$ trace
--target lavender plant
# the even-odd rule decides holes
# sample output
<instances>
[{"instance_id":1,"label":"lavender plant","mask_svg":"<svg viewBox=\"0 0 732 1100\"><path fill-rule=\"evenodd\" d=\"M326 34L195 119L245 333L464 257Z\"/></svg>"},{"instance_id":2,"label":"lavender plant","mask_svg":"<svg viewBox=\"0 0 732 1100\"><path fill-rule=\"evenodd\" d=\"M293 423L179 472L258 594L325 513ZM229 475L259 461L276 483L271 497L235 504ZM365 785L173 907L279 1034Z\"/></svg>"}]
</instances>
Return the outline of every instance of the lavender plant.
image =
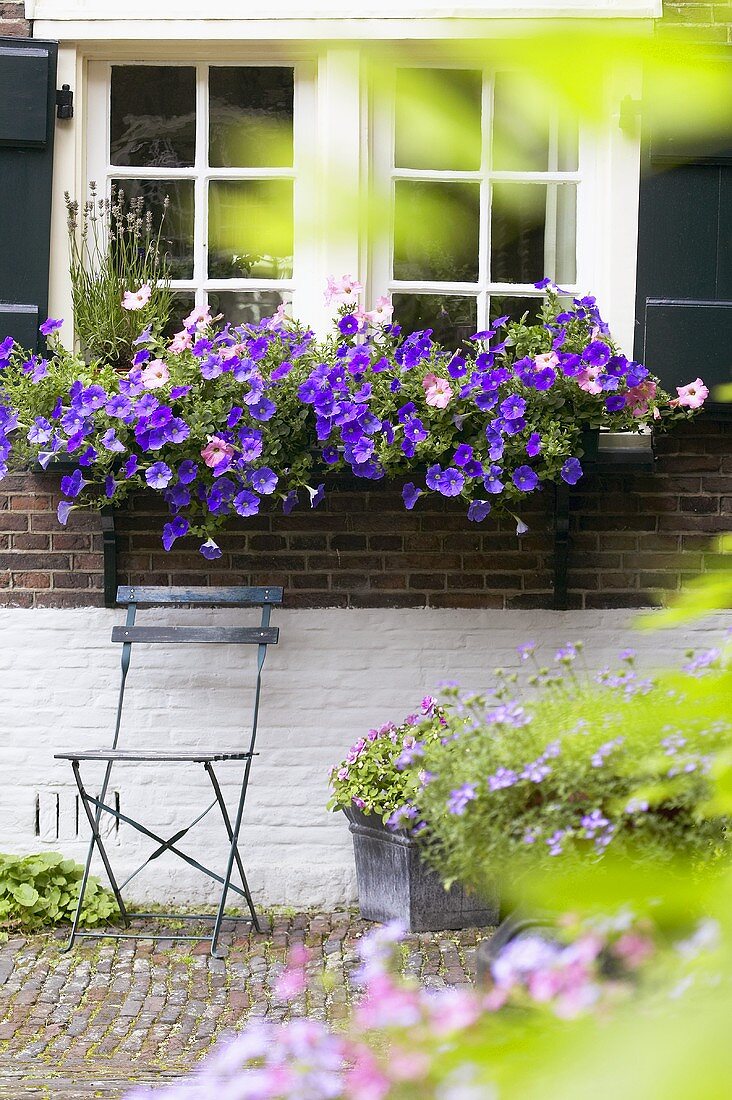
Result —
<instances>
[{"instance_id":1,"label":"lavender plant","mask_svg":"<svg viewBox=\"0 0 732 1100\"><path fill-rule=\"evenodd\" d=\"M88 197L81 206L65 192L69 246L69 268L76 333L88 361L99 360L128 370L134 353L133 341L147 322L153 323L159 332L164 330L172 310L173 296L170 288L169 267L162 249L162 233L169 202L166 196L159 224L155 227L152 211L147 209L143 197L132 197L127 201L123 188L112 188L111 199L98 196L95 182L90 182ZM139 288L136 293L129 292L130 286Z\"/></svg>"},{"instance_id":2,"label":"lavender plant","mask_svg":"<svg viewBox=\"0 0 732 1100\"><path fill-rule=\"evenodd\" d=\"M348 471L367 482L388 477L404 480L403 499L408 510L429 493L463 500L470 520L482 523L490 513L515 515L518 534L527 529L517 513L528 496L555 482L576 483L583 475L583 430L601 427L632 431L656 423L664 428L702 406L707 390L699 378L670 399L644 367L619 353L592 297L578 298L565 308L556 287L541 281L547 295L541 322L533 325L501 318L473 337L471 350L452 351L435 344L429 330L405 335L392 321L387 298L365 313L358 305L359 284L346 276L330 283L327 299L338 304L336 332L323 340L279 313L256 325L216 326L207 309L193 311L171 341L163 341L153 321L135 337L131 370L117 375L105 361L91 366L64 350L54 335L63 322L50 319L41 326L53 352L49 358L27 355L8 338L0 344L0 474L34 460L46 467L57 455L76 462L75 470L62 479L59 519L63 524L74 509L121 503L131 492L147 488L159 493L173 515L161 537L167 550L182 536L197 535L205 558L222 554L213 535L234 517L249 517L275 502L286 512L306 502L313 508L323 499L328 471ZM151 291L147 283L117 303L132 318L148 309Z\"/></svg>"}]
</instances>

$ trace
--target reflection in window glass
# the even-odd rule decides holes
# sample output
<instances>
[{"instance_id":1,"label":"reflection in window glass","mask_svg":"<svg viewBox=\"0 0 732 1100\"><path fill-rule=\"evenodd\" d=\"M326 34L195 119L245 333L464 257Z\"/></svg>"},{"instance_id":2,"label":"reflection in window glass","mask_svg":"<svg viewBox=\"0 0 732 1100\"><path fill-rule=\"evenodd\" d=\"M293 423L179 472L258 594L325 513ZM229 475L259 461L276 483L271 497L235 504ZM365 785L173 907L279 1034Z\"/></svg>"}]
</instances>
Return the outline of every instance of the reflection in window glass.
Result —
<instances>
[{"instance_id":1,"label":"reflection in window glass","mask_svg":"<svg viewBox=\"0 0 732 1100\"><path fill-rule=\"evenodd\" d=\"M537 320L544 301L544 296L523 296L491 295L489 315L491 322L500 316L507 316L513 321L520 321L524 314L528 314L528 323L533 323Z\"/></svg>"},{"instance_id":2,"label":"reflection in window glass","mask_svg":"<svg viewBox=\"0 0 732 1100\"><path fill-rule=\"evenodd\" d=\"M290 278L292 274L293 240L293 199L292 180L263 180L212 181L209 186L208 274L213 278Z\"/></svg>"},{"instance_id":3,"label":"reflection in window glass","mask_svg":"<svg viewBox=\"0 0 732 1100\"><path fill-rule=\"evenodd\" d=\"M429 182L400 180L395 185L394 278L403 280L426 279L437 281L475 281L478 277L479 211L479 184L467 182Z\"/></svg>"},{"instance_id":4,"label":"reflection in window glass","mask_svg":"<svg viewBox=\"0 0 732 1100\"><path fill-rule=\"evenodd\" d=\"M395 165L402 168L465 171L479 170L481 162L481 72L453 69L405 68L397 70L395 136Z\"/></svg>"},{"instance_id":5,"label":"reflection in window glass","mask_svg":"<svg viewBox=\"0 0 732 1100\"><path fill-rule=\"evenodd\" d=\"M183 319L191 313L195 304L195 296L194 292L180 291L176 291L173 297L171 315L163 331L163 336L169 338L182 329L183 325Z\"/></svg>"},{"instance_id":6,"label":"reflection in window glass","mask_svg":"<svg viewBox=\"0 0 732 1100\"><path fill-rule=\"evenodd\" d=\"M136 65L132 66L113 66L111 73L110 132L110 164L167 168L192 166L194 162L196 125L195 110L195 71L194 67Z\"/></svg>"},{"instance_id":7,"label":"reflection in window glass","mask_svg":"<svg viewBox=\"0 0 732 1100\"><path fill-rule=\"evenodd\" d=\"M193 275L194 189L193 180L143 180L117 179L112 181L113 187L122 190L128 205L131 198L143 197L146 210L152 212L153 226L158 227L163 216L165 198L169 198L169 204L162 223L161 240L161 251L169 266L171 279L190 279Z\"/></svg>"},{"instance_id":8,"label":"reflection in window glass","mask_svg":"<svg viewBox=\"0 0 732 1100\"><path fill-rule=\"evenodd\" d=\"M401 326L405 334L429 328L433 330L434 339L448 347L457 347L469 339L476 331L477 308L475 298L464 296L430 295L418 295L398 293L393 296L394 318Z\"/></svg>"},{"instance_id":9,"label":"reflection in window glass","mask_svg":"<svg viewBox=\"0 0 732 1100\"><path fill-rule=\"evenodd\" d=\"M492 138L492 167L498 171L576 171L578 164L578 135L576 122L560 115L542 89L530 83L528 74L520 72L500 72L495 75Z\"/></svg>"},{"instance_id":10,"label":"reflection in window glass","mask_svg":"<svg viewBox=\"0 0 732 1100\"><path fill-rule=\"evenodd\" d=\"M292 68L216 66L210 68L209 85L210 104L209 115L209 164L216 167L287 167L293 164L293 72Z\"/></svg>"},{"instance_id":11,"label":"reflection in window glass","mask_svg":"<svg viewBox=\"0 0 732 1100\"><path fill-rule=\"evenodd\" d=\"M291 293L272 290L262 290L260 291L234 291L228 292L208 291L208 300L212 317L223 313L224 320L235 325L244 324L258 324L262 319L270 317L275 313L280 304L290 305L292 300Z\"/></svg>"},{"instance_id":12,"label":"reflection in window glass","mask_svg":"<svg viewBox=\"0 0 732 1100\"><path fill-rule=\"evenodd\" d=\"M490 269L491 282L532 283L546 276L560 283L575 281L576 187L571 184L530 184L494 181L492 189Z\"/></svg>"}]
</instances>

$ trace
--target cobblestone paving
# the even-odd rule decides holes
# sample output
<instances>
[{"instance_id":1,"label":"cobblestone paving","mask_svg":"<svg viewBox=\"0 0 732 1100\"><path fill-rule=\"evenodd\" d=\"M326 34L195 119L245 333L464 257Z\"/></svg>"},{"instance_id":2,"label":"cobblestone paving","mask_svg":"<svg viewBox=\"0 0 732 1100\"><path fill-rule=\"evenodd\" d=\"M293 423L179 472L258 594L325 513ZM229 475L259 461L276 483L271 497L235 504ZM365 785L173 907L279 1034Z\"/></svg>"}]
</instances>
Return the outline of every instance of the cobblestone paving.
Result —
<instances>
[{"instance_id":1,"label":"cobblestone paving","mask_svg":"<svg viewBox=\"0 0 732 1100\"><path fill-rule=\"evenodd\" d=\"M280 1019L304 1014L336 1023L346 1017L353 990L349 978L356 964L355 943L372 925L359 919L351 910L332 913L267 914L260 934L244 932L245 925L229 924L223 940L228 949L227 960L212 959L206 943L174 943L170 941L79 941L71 953L62 953L67 933L18 938L0 946L0 1097L4 1100L87 1100L91 1097L121 1098L133 1081L162 1082L190 1069L220 1036L259 1016ZM472 978L474 948L487 930L414 934L405 941L404 969L428 986L465 984ZM278 1000L272 988L291 944L304 943L312 951L311 980L305 994L291 1005ZM322 983L323 971L331 980Z\"/></svg>"}]
</instances>

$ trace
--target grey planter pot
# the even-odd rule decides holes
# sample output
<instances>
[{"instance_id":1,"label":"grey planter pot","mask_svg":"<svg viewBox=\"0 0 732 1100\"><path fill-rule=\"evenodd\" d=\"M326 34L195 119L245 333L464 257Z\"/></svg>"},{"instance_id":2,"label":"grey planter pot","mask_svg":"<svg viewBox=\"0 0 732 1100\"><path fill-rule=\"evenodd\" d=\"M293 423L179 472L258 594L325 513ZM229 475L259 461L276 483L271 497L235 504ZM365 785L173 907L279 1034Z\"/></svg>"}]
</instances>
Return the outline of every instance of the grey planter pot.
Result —
<instances>
[{"instance_id":1,"label":"grey planter pot","mask_svg":"<svg viewBox=\"0 0 732 1100\"><path fill-rule=\"evenodd\" d=\"M420 843L401 831L394 833L386 828L378 816L365 814L354 807L345 810L353 840L360 912L364 919L379 922L398 920L411 932L435 931L475 927L495 926L499 920L498 895L487 898L468 893L462 886L455 884L446 892L436 872L426 865L420 855Z\"/></svg>"}]
</instances>

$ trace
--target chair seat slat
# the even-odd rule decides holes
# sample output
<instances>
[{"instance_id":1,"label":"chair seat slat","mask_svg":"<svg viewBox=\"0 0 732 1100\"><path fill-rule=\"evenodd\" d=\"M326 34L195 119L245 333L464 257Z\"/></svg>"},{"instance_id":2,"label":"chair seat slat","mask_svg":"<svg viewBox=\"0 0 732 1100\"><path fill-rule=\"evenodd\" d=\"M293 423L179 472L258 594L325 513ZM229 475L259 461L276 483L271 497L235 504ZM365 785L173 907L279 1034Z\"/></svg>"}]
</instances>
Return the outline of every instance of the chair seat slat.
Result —
<instances>
[{"instance_id":1,"label":"chair seat slat","mask_svg":"<svg viewBox=\"0 0 732 1100\"><path fill-rule=\"evenodd\" d=\"M245 644L276 644L278 640L279 628L273 627L170 627L114 626L112 633L112 642L130 643L134 642L151 643Z\"/></svg>"},{"instance_id":2,"label":"chair seat slat","mask_svg":"<svg viewBox=\"0 0 732 1100\"><path fill-rule=\"evenodd\" d=\"M152 586L120 586L117 591L117 603L125 605L132 603L145 606L192 605L261 606L267 604L281 604L283 599L283 588L279 586L172 587Z\"/></svg>"},{"instance_id":3,"label":"chair seat slat","mask_svg":"<svg viewBox=\"0 0 732 1100\"><path fill-rule=\"evenodd\" d=\"M210 762L247 759L256 754L244 751L228 750L184 749L167 751L161 750L106 749L102 748L63 752L55 754L54 759L100 761L111 760L120 762L124 761L175 762Z\"/></svg>"}]
</instances>

